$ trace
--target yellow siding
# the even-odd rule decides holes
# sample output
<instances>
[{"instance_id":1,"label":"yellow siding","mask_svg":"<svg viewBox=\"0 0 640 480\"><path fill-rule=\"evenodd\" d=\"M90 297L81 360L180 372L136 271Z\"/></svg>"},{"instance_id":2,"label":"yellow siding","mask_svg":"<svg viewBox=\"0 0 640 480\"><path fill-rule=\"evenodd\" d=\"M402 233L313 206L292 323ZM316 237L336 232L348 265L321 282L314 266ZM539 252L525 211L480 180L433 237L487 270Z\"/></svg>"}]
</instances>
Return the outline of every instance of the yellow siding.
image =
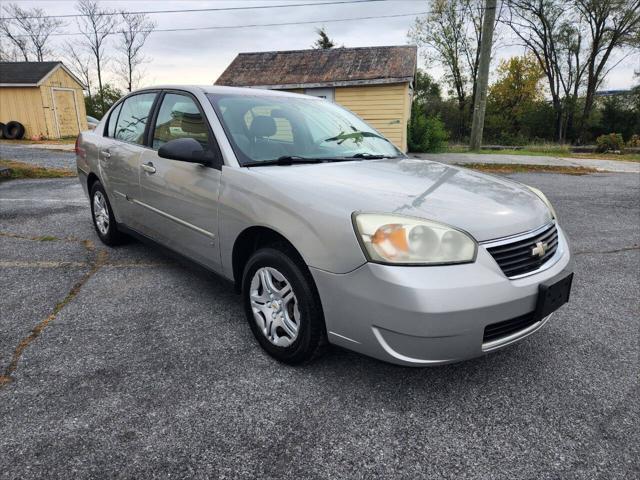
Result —
<instances>
[{"instance_id":1,"label":"yellow siding","mask_svg":"<svg viewBox=\"0 0 640 480\"><path fill-rule=\"evenodd\" d=\"M352 87L340 87L335 89L335 101L357 114L404 151L407 151L406 129L410 114L410 92L408 83L398 84L362 86Z\"/></svg>"},{"instance_id":2,"label":"yellow siding","mask_svg":"<svg viewBox=\"0 0 640 480\"><path fill-rule=\"evenodd\" d=\"M5 123L12 121L18 121L24 125L25 129L25 138L29 138L35 135L49 136L44 112L42 108L40 92L37 87L0 87L0 122Z\"/></svg>"},{"instance_id":3,"label":"yellow siding","mask_svg":"<svg viewBox=\"0 0 640 480\"><path fill-rule=\"evenodd\" d=\"M58 138L59 134L56 122L52 93L54 88L62 88L73 89L73 97L75 101L73 108L77 108L77 115L61 115L67 124L61 129L68 134L77 134L79 124L81 130L87 130L86 113L82 88L63 68L59 68L39 87L0 87L0 122L6 123L13 120L22 123L25 128L25 138L30 138L34 136L42 136L48 138Z\"/></svg>"},{"instance_id":4,"label":"yellow siding","mask_svg":"<svg viewBox=\"0 0 640 480\"><path fill-rule=\"evenodd\" d=\"M41 102L44 109L48 128L50 133L50 138L58 138L58 130L56 122L56 113L54 108L53 95L54 88L69 88L74 89L76 106L78 111L80 130L87 130L86 113L84 101L84 96L82 88L76 81L61 68L59 68L50 76L46 80L40 87L41 94L42 98ZM63 133L70 130L68 125L66 128L62 128ZM77 128L77 123L73 128L74 133Z\"/></svg>"}]
</instances>

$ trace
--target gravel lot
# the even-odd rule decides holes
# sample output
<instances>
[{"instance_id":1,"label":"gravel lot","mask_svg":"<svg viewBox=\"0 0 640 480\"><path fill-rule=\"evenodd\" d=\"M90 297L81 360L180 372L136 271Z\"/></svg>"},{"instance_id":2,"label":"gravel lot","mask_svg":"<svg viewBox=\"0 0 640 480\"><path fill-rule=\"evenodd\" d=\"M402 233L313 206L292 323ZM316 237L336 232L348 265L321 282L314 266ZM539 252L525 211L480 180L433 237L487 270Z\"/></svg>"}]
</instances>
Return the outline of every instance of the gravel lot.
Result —
<instances>
[{"instance_id":1,"label":"gravel lot","mask_svg":"<svg viewBox=\"0 0 640 480\"><path fill-rule=\"evenodd\" d=\"M522 343L480 359L438 368L412 369L389 365L335 348L311 365L295 368L280 365L262 353L245 323L239 298L225 281L136 241L114 250L100 245L90 223L88 203L75 179L0 182L0 374L10 373L11 381L0 388L0 478L364 478L486 478L499 479L638 478L640 472L639 342L640 178L630 173L581 176L521 174L512 177L547 191L572 241L576 272L572 299L543 330ZM46 326L38 338L28 336L35 326Z\"/></svg>"},{"instance_id":2,"label":"gravel lot","mask_svg":"<svg viewBox=\"0 0 640 480\"><path fill-rule=\"evenodd\" d=\"M50 149L38 148L34 146L19 144L13 145L6 143L0 142L0 159L11 160L15 160L49 168L62 168L72 170L76 170L75 151L67 151ZM65 144L60 147L67 147Z\"/></svg>"}]
</instances>

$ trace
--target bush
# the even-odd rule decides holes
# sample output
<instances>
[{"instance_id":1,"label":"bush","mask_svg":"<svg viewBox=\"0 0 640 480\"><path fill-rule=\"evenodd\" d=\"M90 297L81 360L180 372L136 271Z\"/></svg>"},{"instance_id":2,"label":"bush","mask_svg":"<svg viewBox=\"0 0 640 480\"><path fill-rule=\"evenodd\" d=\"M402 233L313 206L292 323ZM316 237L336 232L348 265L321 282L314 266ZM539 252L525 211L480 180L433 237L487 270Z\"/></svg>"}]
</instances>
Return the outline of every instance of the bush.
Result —
<instances>
[{"instance_id":1,"label":"bush","mask_svg":"<svg viewBox=\"0 0 640 480\"><path fill-rule=\"evenodd\" d=\"M434 115L426 116L422 113L420 108L414 108L411 117L408 127L408 150L414 152L437 152L445 149L449 135L442 121L439 117Z\"/></svg>"},{"instance_id":2,"label":"bush","mask_svg":"<svg viewBox=\"0 0 640 480\"><path fill-rule=\"evenodd\" d=\"M640 148L640 135L636 134L635 134L631 136L631 138L626 142L626 146L630 148Z\"/></svg>"},{"instance_id":3,"label":"bush","mask_svg":"<svg viewBox=\"0 0 640 480\"><path fill-rule=\"evenodd\" d=\"M624 142L623 138L621 134L613 133L609 133L611 134L598 136L596 140L597 147L597 151L601 153L605 153L611 151L622 151L624 148Z\"/></svg>"}]
</instances>

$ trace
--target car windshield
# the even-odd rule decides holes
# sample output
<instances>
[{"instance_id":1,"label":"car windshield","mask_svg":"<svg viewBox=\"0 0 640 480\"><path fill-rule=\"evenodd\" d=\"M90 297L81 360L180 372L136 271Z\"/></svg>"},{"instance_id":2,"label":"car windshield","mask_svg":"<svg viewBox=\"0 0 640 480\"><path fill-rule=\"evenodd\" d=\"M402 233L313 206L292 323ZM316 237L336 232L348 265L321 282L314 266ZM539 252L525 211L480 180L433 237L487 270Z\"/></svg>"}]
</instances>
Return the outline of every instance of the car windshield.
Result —
<instances>
[{"instance_id":1,"label":"car windshield","mask_svg":"<svg viewBox=\"0 0 640 480\"><path fill-rule=\"evenodd\" d=\"M220 119L240 163L253 165L286 157L302 161L312 159L332 161L333 160L379 158L403 156L402 152L358 117L341 107L330 102L313 98L266 95L224 94L210 94L209 98Z\"/></svg>"}]
</instances>

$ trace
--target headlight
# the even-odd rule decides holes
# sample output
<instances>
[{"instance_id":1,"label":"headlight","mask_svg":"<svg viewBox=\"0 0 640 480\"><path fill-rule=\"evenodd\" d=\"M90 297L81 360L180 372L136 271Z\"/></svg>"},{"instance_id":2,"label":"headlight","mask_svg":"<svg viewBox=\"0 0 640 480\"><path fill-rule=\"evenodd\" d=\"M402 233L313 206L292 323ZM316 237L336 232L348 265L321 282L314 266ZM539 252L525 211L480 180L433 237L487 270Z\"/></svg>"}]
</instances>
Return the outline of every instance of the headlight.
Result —
<instances>
[{"instance_id":1,"label":"headlight","mask_svg":"<svg viewBox=\"0 0 640 480\"><path fill-rule=\"evenodd\" d=\"M549 209L551 214L554 219L558 219L555 211L551 203L543 192L538 189L537 188L526 185L531 191L535 194L546 204Z\"/></svg>"},{"instance_id":2,"label":"headlight","mask_svg":"<svg viewBox=\"0 0 640 480\"><path fill-rule=\"evenodd\" d=\"M358 238L368 259L373 262L383 263L432 265L445 264L470 263L475 260L477 247L476 242L466 233L449 226L428 220L398 215L385 214L353 213L354 224Z\"/></svg>"}]
</instances>

